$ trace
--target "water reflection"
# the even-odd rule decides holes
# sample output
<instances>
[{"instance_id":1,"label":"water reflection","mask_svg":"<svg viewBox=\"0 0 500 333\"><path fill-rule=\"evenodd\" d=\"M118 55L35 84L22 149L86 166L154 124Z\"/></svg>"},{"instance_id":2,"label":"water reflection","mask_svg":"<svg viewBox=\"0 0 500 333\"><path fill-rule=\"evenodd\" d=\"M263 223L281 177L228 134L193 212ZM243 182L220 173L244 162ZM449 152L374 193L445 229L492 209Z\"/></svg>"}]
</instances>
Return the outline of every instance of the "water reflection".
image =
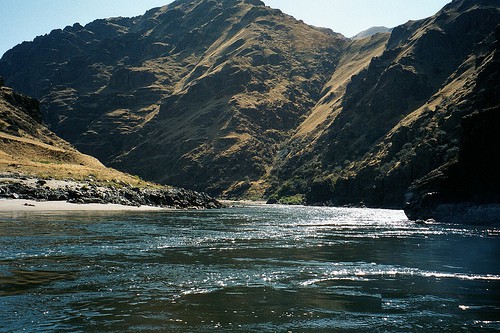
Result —
<instances>
[{"instance_id":1,"label":"water reflection","mask_svg":"<svg viewBox=\"0 0 500 333\"><path fill-rule=\"evenodd\" d=\"M6 272L0 272L0 296L13 295L25 293L30 289L50 284L59 280L75 279L75 273L73 272L45 271L37 270L38 271L13 269Z\"/></svg>"},{"instance_id":2,"label":"water reflection","mask_svg":"<svg viewBox=\"0 0 500 333\"><path fill-rule=\"evenodd\" d=\"M0 310L0 331L73 332L203 332L214 330L233 332L291 331L314 332L349 331L357 332L386 331L421 332L471 330L487 331L499 329L500 266L496 265L500 239L486 229L449 225L417 226L406 220L401 211L264 206L211 211L188 211L135 213L131 214L51 213L20 215L0 214Z\"/></svg>"}]
</instances>

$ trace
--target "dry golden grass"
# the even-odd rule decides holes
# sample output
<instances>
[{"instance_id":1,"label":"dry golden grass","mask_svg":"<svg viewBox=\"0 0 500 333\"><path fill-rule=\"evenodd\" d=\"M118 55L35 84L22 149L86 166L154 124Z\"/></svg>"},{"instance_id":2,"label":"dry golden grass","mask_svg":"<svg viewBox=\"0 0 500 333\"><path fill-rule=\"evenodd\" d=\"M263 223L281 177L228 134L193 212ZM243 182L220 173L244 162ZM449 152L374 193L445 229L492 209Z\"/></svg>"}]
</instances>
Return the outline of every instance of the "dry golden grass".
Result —
<instances>
[{"instance_id":1,"label":"dry golden grass","mask_svg":"<svg viewBox=\"0 0 500 333\"><path fill-rule=\"evenodd\" d=\"M0 173L10 173L47 179L66 179L83 180L91 178L97 181L106 182L124 185L124 184L143 187L154 187L155 185L144 181L134 176L123 173L111 168L106 167L96 159L90 156L82 154L73 149L64 149L60 147L43 143L33 138L19 137L0 132Z\"/></svg>"}]
</instances>

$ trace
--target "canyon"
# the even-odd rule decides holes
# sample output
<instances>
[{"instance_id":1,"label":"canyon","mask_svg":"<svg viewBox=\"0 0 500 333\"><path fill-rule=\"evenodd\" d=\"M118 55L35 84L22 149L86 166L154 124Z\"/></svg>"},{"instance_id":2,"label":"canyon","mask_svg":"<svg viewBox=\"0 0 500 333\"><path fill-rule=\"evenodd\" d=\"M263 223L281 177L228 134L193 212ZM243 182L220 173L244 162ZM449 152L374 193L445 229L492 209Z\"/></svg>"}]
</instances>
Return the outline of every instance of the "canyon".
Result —
<instances>
[{"instance_id":1,"label":"canyon","mask_svg":"<svg viewBox=\"0 0 500 333\"><path fill-rule=\"evenodd\" d=\"M464 155L483 149L483 142L495 142L499 125L497 121L482 127L483 138L475 141L476 134L467 131L467 118L476 113L498 114L499 103L499 64L500 8L494 0L454 0L435 15L419 21L410 21L393 29L378 29L352 40L328 29L311 26L257 0L179 0L136 17L100 19L83 26L77 23L21 44L6 52L0 61L0 74L9 86L40 101L43 122L54 132L82 152L96 158L106 165L157 183L186 187L224 198L269 199L273 202L317 205L358 206L393 208L414 207L426 194L449 191L423 180L435 179L434 184L441 184L451 164L461 167L459 182L471 192L484 190L460 179L472 179L479 173L496 186L499 179L489 176L498 164L498 146L494 145L472 164ZM498 203L498 195L489 193L487 199L475 194L455 196L456 200L472 203Z\"/></svg>"}]
</instances>

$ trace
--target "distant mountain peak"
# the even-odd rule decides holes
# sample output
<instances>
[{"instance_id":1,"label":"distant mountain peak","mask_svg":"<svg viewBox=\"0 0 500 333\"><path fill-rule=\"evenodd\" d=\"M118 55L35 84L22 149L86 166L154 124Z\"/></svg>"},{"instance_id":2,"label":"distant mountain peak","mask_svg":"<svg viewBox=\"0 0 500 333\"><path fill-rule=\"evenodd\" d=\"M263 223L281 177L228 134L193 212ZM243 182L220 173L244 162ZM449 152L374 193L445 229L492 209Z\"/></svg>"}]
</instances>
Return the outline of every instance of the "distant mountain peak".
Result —
<instances>
[{"instance_id":1,"label":"distant mountain peak","mask_svg":"<svg viewBox=\"0 0 500 333\"><path fill-rule=\"evenodd\" d=\"M375 26L361 32L350 38L352 39L357 40L365 38L370 37L378 33L388 33L392 31L392 28L388 28L384 26Z\"/></svg>"}]
</instances>

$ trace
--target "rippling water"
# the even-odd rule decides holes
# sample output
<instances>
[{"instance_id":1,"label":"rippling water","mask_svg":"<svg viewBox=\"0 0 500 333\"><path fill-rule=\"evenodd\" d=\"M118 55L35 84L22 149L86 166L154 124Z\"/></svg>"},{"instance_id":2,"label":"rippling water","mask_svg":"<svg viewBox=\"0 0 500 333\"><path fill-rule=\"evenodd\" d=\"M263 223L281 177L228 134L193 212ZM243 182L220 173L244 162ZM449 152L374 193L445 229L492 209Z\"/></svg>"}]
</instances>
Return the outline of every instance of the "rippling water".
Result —
<instances>
[{"instance_id":1,"label":"rippling water","mask_svg":"<svg viewBox=\"0 0 500 333\"><path fill-rule=\"evenodd\" d=\"M133 213L0 213L0 332L364 332L500 332L500 231L494 228L452 225L420 226L410 223L400 211L380 210L267 206L256 206L207 211L189 211Z\"/></svg>"}]
</instances>

